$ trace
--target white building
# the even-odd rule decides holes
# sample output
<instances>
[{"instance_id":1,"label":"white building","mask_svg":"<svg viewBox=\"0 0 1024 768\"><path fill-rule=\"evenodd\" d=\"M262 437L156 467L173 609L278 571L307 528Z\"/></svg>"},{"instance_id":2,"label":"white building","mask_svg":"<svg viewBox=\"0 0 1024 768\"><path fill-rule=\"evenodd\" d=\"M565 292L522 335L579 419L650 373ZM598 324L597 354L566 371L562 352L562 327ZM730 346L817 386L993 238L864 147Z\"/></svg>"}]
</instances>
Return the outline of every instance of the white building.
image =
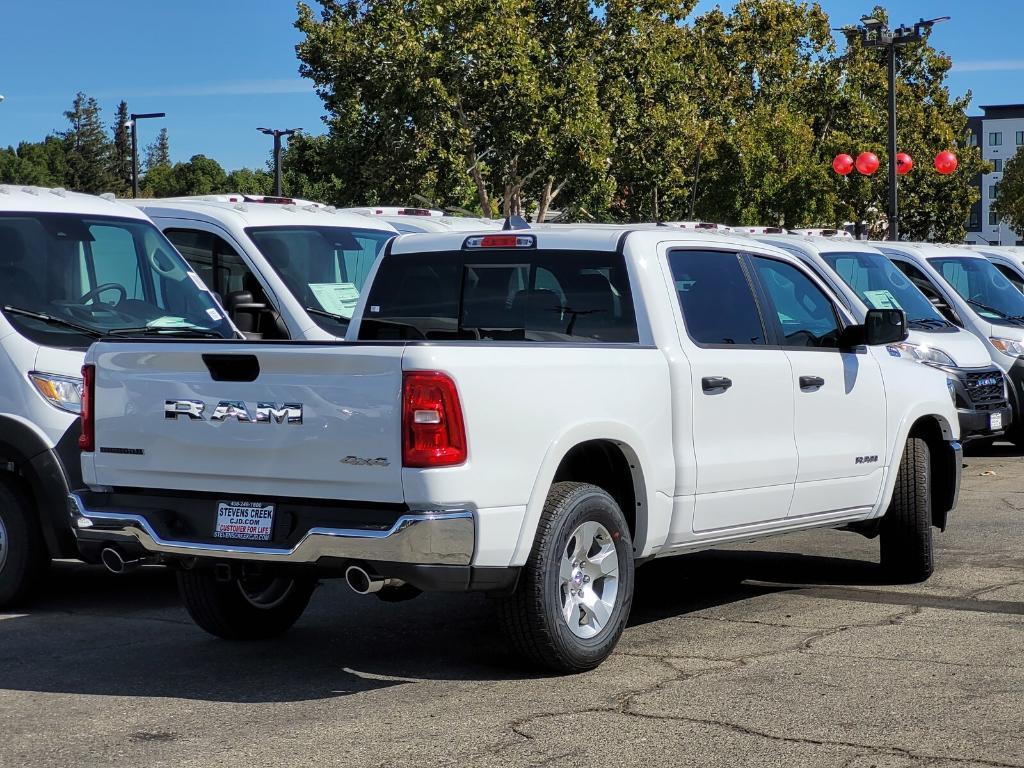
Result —
<instances>
[{"instance_id":1,"label":"white building","mask_svg":"<svg viewBox=\"0 0 1024 768\"><path fill-rule=\"evenodd\" d=\"M1015 232L1006 223L999 220L991 210L992 201L998 195L998 185L1002 178L1003 165L1024 145L1024 104L983 106L984 116L969 117L971 144L981 146L983 159L994 165L994 172L979 176L976 180L981 192L981 200L972 207L966 238L970 243L996 245L1024 245L1024 233Z\"/></svg>"}]
</instances>

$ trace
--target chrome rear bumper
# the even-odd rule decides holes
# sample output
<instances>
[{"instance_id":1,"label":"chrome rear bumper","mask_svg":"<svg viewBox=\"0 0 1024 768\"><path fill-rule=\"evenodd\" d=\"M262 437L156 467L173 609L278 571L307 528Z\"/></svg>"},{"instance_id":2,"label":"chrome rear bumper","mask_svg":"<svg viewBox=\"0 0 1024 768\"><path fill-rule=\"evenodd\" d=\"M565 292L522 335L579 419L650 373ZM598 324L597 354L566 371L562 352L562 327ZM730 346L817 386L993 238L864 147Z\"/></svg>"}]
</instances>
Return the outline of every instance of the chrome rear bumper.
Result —
<instances>
[{"instance_id":1,"label":"chrome rear bumper","mask_svg":"<svg viewBox=\"0 0 1024 768\"><path fill-rule=\"evenodd\" d=\"M389 529L367 528L312 528L290 549L254 546L222 542L169 540L160 536L146 519L145 510L121 508L88 508L81 495L72 492L68 497L69 510L76 535L81 543L87 541L136 545L148 553L189 557L203 557L289 564L315 564L322 558L333 558L414 564L466 566L471 563L475 545L475 524L473 512L465 510L416 511L402 515Z\"/></svg>"}]
</instances>

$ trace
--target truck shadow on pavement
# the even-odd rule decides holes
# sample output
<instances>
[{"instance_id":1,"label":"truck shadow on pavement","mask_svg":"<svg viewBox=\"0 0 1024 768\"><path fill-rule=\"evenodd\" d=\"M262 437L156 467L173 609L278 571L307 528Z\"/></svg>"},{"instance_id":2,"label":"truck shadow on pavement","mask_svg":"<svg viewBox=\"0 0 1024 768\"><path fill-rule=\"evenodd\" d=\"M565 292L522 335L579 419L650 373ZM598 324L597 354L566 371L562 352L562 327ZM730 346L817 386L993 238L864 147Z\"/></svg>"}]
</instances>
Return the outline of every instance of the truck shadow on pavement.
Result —
<instances>
[{"instance_id":1,"label":"truck shadow on pavement","mask_svg":"<svg viewBox=\"0 0 1024 768\"><path fill-rule=\"evenodd\" d=\"M0 689L55 693L139 697L164 697L237 703L289 702L326 699L429 680L485 681L532 678L506 653L490 601L476 595L434 594L396 605L352 594L340 581L327 582L318 589L306 614L289 634L272 642L228 643L208 636L194 626L179 602L173 572L160 568L146 568L125 576L112 576L101 569L74 563L57 563L43 595L24 613L0 615ZM630 625L640 625L811 583L869 584L878 566L861 561L780 553L723 551L703 553L654 563L637 570L637 593ZM749 578L776 583L751 584ZM678 583L666 590L666 579Z\"/></svg>"}]
</instances>

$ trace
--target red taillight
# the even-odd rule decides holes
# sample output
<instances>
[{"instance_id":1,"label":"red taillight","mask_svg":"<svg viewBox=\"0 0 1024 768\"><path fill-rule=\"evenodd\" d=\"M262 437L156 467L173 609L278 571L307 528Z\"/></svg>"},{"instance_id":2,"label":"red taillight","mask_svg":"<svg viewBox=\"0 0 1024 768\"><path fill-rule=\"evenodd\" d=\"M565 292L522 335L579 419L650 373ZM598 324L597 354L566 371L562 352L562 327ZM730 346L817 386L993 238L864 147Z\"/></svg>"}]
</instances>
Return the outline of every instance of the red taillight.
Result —
<instances>
[{"instance_id":1,"label":"red taillight","mask_svg":"<svg viewBox=\"0 0 1024 768\"><path fill-rule=\"evenodd\" d=\"M424 371L404 372L403 379L402 442L403 466L416 468L452 466L465 462L467 455L466 435L460 401L454 381L444 373Z\"/></svg>"},{"instance_id":2,"label":"red taillight","mask_svg":"<svg viewBox=\"0 0 1024 768\"><path fill-rule=\"evenodd\" d=\"M95 365L84 365L81 371L83 380L80 415L81 431L78 441L79 449L85 452L93 452L95 445L95 415L94 411L95 399Z\"/></svg>"}]
</instances>

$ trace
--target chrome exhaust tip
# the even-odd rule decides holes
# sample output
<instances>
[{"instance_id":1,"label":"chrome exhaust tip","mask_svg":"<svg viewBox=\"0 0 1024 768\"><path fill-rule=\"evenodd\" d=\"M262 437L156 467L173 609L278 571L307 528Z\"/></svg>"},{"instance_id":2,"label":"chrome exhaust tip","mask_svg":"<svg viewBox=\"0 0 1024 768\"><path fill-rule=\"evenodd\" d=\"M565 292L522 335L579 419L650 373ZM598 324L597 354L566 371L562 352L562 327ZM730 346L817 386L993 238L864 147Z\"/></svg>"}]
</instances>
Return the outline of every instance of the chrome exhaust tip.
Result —
<instances>
[{"instance_id":1,"label":"chrome exhaust tip","mask_svg":"<svg viewBox=\"0 0 1024 768\"><path fill-rule=\"evenodd\" d=\"M123 574L137 568L146 562L148 558L142 557L130 559L125 559L120 550L114 547L105 547L101 552L100 557L102 564L106 567L109 572L116 574Z\"/></svg>"},{"instance_id":2,"label":"chrome exhaust tip","mask_svg":"<svg viewBox=\"0 0 1024 768\"><path fill-rule=\"evenodd\" d=\"M345 580L349 587L358 594L365 595L377 593L387 587L401 587L404 583L401 579L385 578L371 573L361 566L357 565L350 565L345 572Z\"/></svg>"}]
</instances>

